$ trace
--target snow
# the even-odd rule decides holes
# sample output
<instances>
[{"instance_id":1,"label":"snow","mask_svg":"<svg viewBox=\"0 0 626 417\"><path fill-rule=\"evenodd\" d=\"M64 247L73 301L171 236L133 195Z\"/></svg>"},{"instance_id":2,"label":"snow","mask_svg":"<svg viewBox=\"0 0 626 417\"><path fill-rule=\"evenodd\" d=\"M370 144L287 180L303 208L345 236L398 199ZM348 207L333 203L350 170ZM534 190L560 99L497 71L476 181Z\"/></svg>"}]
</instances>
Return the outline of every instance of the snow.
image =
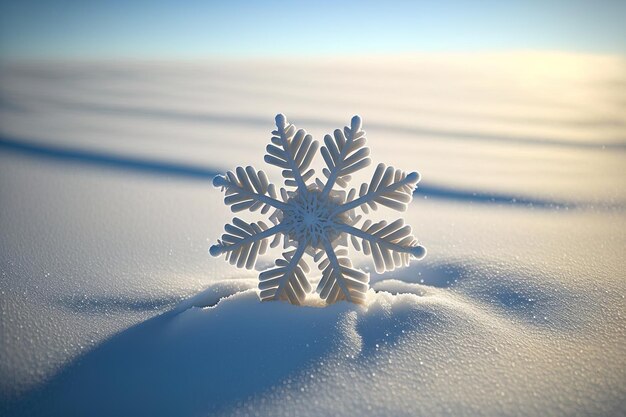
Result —
<instances>
[{"instance_id":1,"label":"snow","mask_svg":"<svg viewBox=\"0 0 626 417\"><path fill-rule=\"evenodd\" d=\"M293 61L131 62L3 64L0 80L0 415L621 415L626 413L625 232L626 121L623 112L626 61L620 57L562 54L506 53L491 55L424 55ZM363 306L341 302L325 307L312 296L301 306L257 300L257 271L237 270L207 252L232 217L210 179L243 163L263 167L263 151L271 135L273 116L281 111L318 140L358 112L363 118L373 156L408 172L418 170L422 178L414 201L403 215L429 252L424 260L386 274L376 274L366 257L354 256L352 263L371 272L371 288ZM260 269L269 268L274 256L260 258ZM280 181L280 171L267 169L270 180ZM373 167L363 175L356 183L370 179ZM312 164L321 173L321 157Z\"/></svg>"}]
</instances>

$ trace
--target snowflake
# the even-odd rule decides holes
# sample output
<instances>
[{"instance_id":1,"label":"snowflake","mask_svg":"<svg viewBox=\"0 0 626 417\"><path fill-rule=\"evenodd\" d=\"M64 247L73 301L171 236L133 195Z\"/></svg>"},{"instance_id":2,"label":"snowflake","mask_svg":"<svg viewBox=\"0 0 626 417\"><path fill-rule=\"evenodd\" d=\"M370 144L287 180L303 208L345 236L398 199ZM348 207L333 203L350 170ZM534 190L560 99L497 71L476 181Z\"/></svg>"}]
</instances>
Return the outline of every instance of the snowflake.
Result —
<instances>
[{"instance_id":1,"label":"snowflake","mask_svg":"<svg viewBox=\"0 0 626 417\"><path fill-rule=\"evenodd\" d=\"M293 304L301 304L312 289L306 275L311 271L303 258L304 254L310 255L323 273L316 290L328 304L344 299L356 303L363 303L369 287L369 274L354 268L348 256L348 242L357 250L372 256L377 273L389 271L403 265L407 267L411 258L422 259L426 251L411 234L411 228L400 219L393 222L365 220L359 227L362 215L356 215L356 208L366 214L381 205L400 211L405 211L420 176L417 172L408 173L379 163L370 182L362 184L358 192L354 187L347 192L334 189L335 184L343 188L347 187L352 174L370 165L369 150L359 116L353 116L350 127L335 130L333 136L325 135L321 154L327 166L323 171L326 182L316 178L313 182L314 170L309 168L319 146L311 135L289 123L283 114L276 117L276 128L264 159L267 163L281 168L287 189L281 188L278 195L275 185L269 183L265 173L249 166L214 177L213 184L225 191L224 203L234 212L260 210L263 215L272 211L269 220L271 227L262 221L248 223L237 217L225 227L225 232L209 252L214 256L225 254L226 260L240 268L252 269L260 255L283 242L283 258L276 260L275 267L260 273L259 291L261 300L287 300Z\"/></svg>"}]
</instances>

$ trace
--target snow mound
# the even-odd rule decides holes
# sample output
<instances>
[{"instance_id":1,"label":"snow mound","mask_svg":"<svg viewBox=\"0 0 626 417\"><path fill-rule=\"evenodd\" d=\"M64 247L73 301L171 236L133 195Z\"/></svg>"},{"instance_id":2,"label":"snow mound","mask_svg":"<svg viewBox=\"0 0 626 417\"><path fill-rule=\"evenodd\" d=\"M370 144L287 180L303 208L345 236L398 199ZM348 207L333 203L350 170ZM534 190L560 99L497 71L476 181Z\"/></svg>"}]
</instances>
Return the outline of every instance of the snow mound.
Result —
<instances>
[{"instance_id":1,"label":"snow mound","mask_svg":"<svg viewBox=\"0 0 626 417\"><path fill-rule=\"evenodd\" d=\"M260 302L255 279L217 282L198 295L182 302L172 310L120 333L78 359L40 389L31 393L7 411L16 415L79 415L100 416L123 415L183 416L204 415L404 415L444 413L500 414L522 406L525 412L556 411L555 395L564 393L563 388L553 384L556 372L585 372L594 365L564 359L561 355L572 348L565 338L559 337L561 326L546 328L499 314L497 310L449 289L390 279L377 282L362 306L343 302L324 308L307 305L298 307L282 302ZM530 366L542 377L528 383L523 372L517 375L509 369L516 366L522 368ZM595 403L596 411L607 412L620 405L613 401ZM598 385L592 398L602 398L607 396ZM545 344L545 331L551 332L553 338ZM419 401L434 395L437 401ZM534 294L541 303L543 293Z\"/></svg>"}]
</instances>

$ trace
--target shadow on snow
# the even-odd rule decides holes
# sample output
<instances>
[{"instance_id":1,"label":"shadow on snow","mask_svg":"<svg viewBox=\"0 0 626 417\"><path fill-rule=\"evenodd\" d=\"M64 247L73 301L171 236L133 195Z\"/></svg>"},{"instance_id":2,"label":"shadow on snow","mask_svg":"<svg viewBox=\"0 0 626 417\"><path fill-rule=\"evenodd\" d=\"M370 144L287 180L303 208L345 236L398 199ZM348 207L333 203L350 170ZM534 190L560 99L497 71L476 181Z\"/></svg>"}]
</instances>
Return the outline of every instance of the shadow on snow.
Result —
<instances>
[{"instance_id":1,"label":"shadow on snow","mask_svg":"<svg viewBox=\"0 0 626 417\"><path fill-rule=\"evenodd\" d=\"M0 151L10 152L33 158L37 158L66 163L72 163L85 166L98 167L147 174L177 177L185 179L208 180L219 174L219 170L191 164L161 160L127 156L119 154L46 144L40 142L19 140L0 137ZM471 191L448 188L422 182L415 191L416 197L422 197L459 202L466 202L483 204L508 205L548 209L563 208L575 208L576 204L569 202L561 202L542 199L480 191Z\"/></svg>"}]
</instances>

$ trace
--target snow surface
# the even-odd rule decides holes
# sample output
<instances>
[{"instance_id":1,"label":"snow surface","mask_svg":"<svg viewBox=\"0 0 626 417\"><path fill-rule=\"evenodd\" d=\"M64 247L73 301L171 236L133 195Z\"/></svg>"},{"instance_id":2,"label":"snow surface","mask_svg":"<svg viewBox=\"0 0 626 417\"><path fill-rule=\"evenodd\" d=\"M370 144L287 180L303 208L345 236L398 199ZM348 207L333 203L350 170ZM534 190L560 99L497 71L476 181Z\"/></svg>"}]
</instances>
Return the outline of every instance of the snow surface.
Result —
<instances>
[{"instance_id":1,"label":"snow surface","mask_svg":"<svg viewBox=\"0 0 626 417\"><path fill-rule=\"evenodd\" d=\"M3 64L0 75L0 415L183 415L625 415L626 407L625 244L626 59L609 56L514 53L490 55L427 55L291 61L131 62ZM391 273L376 275L367 258L355 257L353 263L371 269L372 288L363 307L341 302L326 308L312 295L304 307L258 302L255 271L243 272L206 253L232 216L209 181L213 174L245 164L261 168L275 113L281 112L319 139L358 112L363 118L374 160L422 173L419 191L404 217L429 252L426 259ZM280 172L266 170L271 180L280 181Z\"/></svg>"}]
</instances>

